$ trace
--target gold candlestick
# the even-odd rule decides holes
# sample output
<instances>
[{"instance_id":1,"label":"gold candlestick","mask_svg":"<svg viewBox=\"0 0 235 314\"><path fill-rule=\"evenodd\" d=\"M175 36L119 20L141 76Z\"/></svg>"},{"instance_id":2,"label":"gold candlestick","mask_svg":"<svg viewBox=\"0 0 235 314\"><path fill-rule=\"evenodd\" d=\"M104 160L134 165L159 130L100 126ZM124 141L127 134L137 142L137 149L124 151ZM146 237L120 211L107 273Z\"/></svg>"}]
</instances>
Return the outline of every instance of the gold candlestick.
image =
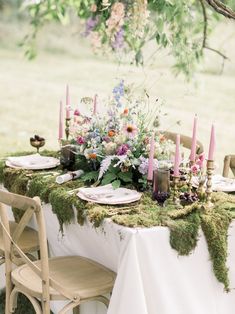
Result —
<instances>
[{"instance_id":1,"label":"gold candlestick","mask_svg":"<svg viewBox=\"0 0 235 314\"><path fill-rule=\"evenodd\" d=\"M196 162L192 161L189 161L189 167L188 180L188 184L187 182L188 188L188 193L191 194L192 188L192 178L193 174L191 168L194 164Z\"/></svg>"},{"instance_id":2,"label":"gold candlestick","mask_svg":"<svg viewBox=\"0 0 235 314\"><path fill-rule=\"evenodd\" d=\"M180 203L179 195L179 191L178 189L180 177L178 176L173 176L172 190L171 203L173 204L178 208L182 207L182 205Z\"/></svg>"},{"instance_id":3,"label":"gold candlestick","mask_svg":"<svg viewBox=\"0 0 235 314\"><path fill-rule=\"evenodd\" d=\"M212 196L211 198L212 190L212 177L214 169L214 161L212 160L207 160L207 175L206 192L206 203L207 207L212 207L213 205L212 200L211 202Z\"/></svg>"},{"instance_id":4,"label":"gold candlestick","mask_svg":"<svg viewBox=\"0 0 235 314\"><path fill-rule=\"evenodd\" d=\"M70 121L71 119L70 118L66 118L65 123L65 129L66 139L67 141L69 137L70 125Z\"/></svg>"}]
</instances>

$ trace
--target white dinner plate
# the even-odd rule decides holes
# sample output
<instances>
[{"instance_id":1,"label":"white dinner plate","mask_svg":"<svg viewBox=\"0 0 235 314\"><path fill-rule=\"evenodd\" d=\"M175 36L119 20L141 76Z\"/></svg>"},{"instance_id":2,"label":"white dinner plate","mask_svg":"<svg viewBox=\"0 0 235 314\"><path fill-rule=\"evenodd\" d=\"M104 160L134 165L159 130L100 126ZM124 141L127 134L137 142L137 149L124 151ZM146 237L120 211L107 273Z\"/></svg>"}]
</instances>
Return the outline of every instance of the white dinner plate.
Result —
<instances>
[{"instance_id":1,"label":"white dinner plate","mask_svg":"<svg viewBox=\"0 0 235 314\"><path fill-rule=\"evenodd\" d=\"M212 178L212 189L213 191L230 192L235 192L235 179L227 178L224 177L220 175L214 175ZM198 185L198 179L197 177L193 177L192 183L194 187L197 187ZM206 181L205 184L206 186Z\"/></svg>"},{"instance_id":2,"label":"white dinner plate","mask_svg":"<svg viewBox=\"0 0 235 314\"><path fill-rule=\"evenodd\" d=\"M126 204L138 201L141 197L141 193L137 192L137 191L124 188L113 189L112 185L110 184L108 185L99 187L91 188L80 188L78 193L77 194L78 197L84 200L95 203L111 205Z\"/></svg>"},{"instance_id":3,"label":"white dinner plate","mask_svg":"<svg viewBox=\"0 0 235 314\"><path fill-rule=\"evenodd\" d=\"M60 163L59 159L57 159L53 157L41 156L39 154L35 154L33 155L14 157L9 157L6 161L6 166L13 168L19 169L36 170L49 169L57 167Z\"/></svg>"}]
</instances>

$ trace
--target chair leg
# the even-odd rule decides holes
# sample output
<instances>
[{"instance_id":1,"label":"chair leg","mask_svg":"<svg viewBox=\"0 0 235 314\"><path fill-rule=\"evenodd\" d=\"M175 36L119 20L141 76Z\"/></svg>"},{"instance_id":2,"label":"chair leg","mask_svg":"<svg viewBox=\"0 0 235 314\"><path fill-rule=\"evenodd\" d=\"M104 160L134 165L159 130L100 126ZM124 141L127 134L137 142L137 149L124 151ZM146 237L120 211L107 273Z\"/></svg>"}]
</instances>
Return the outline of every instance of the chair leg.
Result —
<instances>
[{"instance_id":1,"label":"chair leg","mask_svg":"<svg viewBox=\"0 0 235 314\"><path fill-rule=\"evenodd\" d=\"M14 312L17 306L17 301L18 293L24 294L28 299L31 303L35 311L35 314L44 314L41 309L40 303L37 300L26 293L22 291L15 287L12 291L10 298L10 305L11 313L15 313Z\"/></svg>"},{"instance_id":2,"label":"chair leg","mask_svg":"<svg viewBox=\"0 0 235 314\"><path fill-rule=\"evenodd\" d=\"M109 305L109 299L103 296L99 296L93 299L102 303L106 306L107 309Z\"/></svg>"},{"instance_id":3,"label":"chair leg","mask_svg":"<svg viewBox=\"0 0 235 314\"><path fill-rule=\"evenodd\" d=\"M77 307L73 308L73 314L80 314L80 306L75 306Z\"/></svg>"},{"instance_id":4,"label":"chair leg","mask_svg":"<svg viewBox=\"0 0 235 314\"><path fill-rule=\"evenodd\" d=\"M72 301L66 305L60 310L58 314L66 314L70 311L73 310L73 314L79 314L79 312L76 312L76 308L80 309L79 308L79 303L80 303L79 301L76 303Z\"/></svg>"},{"instance_id":5,"label":"chair leg","mask_svg":"<svg viewBox=\"0 0 235 314\"><path fill-rule=\"evenodd\" d=\"M17 307L18 293L18 289L14 288L11 293L9 302L10 306L10 312L13 313L14 313Z\"/></svg>"},{"instance_id":6,"label":"chair leg","mask_svg":"<svg viewBox=\"0 0 235 314\"><path fill-rule=\"evenodd\" d=\"M6 290L5 307L5 314L9 314L11 313L10 308L10 297L12 289L11 274L8 272L6 272Z\"/></svg>"}]
</instances>

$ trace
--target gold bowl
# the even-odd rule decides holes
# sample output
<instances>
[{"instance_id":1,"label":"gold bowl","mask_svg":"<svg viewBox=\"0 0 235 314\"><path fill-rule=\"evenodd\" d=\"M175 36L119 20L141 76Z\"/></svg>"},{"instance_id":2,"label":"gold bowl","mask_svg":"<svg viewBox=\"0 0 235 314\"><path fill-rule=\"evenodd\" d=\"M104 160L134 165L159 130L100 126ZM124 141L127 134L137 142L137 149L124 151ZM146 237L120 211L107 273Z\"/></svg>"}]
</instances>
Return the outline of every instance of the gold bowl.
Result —
<instances>
[{"instance_id":1,"label":"gold bowl","mask_svg":"<svg viewBox=\"0 0 235 314\"><path fill-rule=\"evenodd\" d=\"M37 153L39 153L39 149L45 145L45 139L38 136L36 136L33 138L34 137L30 138L30 142L31 146L35 147L37 149Z\"/></svg>"}]
</instances>

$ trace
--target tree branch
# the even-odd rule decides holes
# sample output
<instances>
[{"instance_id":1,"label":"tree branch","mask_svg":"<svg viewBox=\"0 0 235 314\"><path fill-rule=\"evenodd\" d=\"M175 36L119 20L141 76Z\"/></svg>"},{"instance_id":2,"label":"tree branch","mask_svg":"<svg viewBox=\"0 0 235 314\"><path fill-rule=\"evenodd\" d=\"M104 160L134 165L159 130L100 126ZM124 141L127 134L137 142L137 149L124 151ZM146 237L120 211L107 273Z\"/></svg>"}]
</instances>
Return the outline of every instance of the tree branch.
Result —
<instances>
[{"instance_id":1,"label":"tree branch","mask_svg":"<svg viewBox=\"0 0 235 314\"><path fill-rule=\"evenodd\" d=\"M229 60L229 58L224 54L218 50L210 47L207 44L207 37L208 23L208 19L205 5L204 0L199 0L201 5L202 9L204 24L203 33L202 50L205 49L207 49L216 53L222 57L223 59L221 73L223 72L223 71L225 60ZM211 1L209 0L205 0L206 2ZM214 0L216 1L218 0Z\"/></svg>"},{"instance_id":2,"label":"tree branch","mask_svg":"<svg viewBox=\"0 0 235 314\"><path fill-rule=\"evenodd\" d=\"M204 2L204 0L199 0L202 8L203 17L204 21L203 36L202 49L205 48L207 40L207 36L208 20L206 10Z\"/></svg>"},{"instance_id":3,"label":"tree branch","mask_svg":"<svg viewBox=\"0 0 235 314\"><path fill-rule=\"evenodd\" d=\"M228 18L235 19L235 13L232 9L221 2L222 1L216 0L205 0L209 5L210 6L217 12L222 15L223 15Z\"/></svg>"}]
</instances>

